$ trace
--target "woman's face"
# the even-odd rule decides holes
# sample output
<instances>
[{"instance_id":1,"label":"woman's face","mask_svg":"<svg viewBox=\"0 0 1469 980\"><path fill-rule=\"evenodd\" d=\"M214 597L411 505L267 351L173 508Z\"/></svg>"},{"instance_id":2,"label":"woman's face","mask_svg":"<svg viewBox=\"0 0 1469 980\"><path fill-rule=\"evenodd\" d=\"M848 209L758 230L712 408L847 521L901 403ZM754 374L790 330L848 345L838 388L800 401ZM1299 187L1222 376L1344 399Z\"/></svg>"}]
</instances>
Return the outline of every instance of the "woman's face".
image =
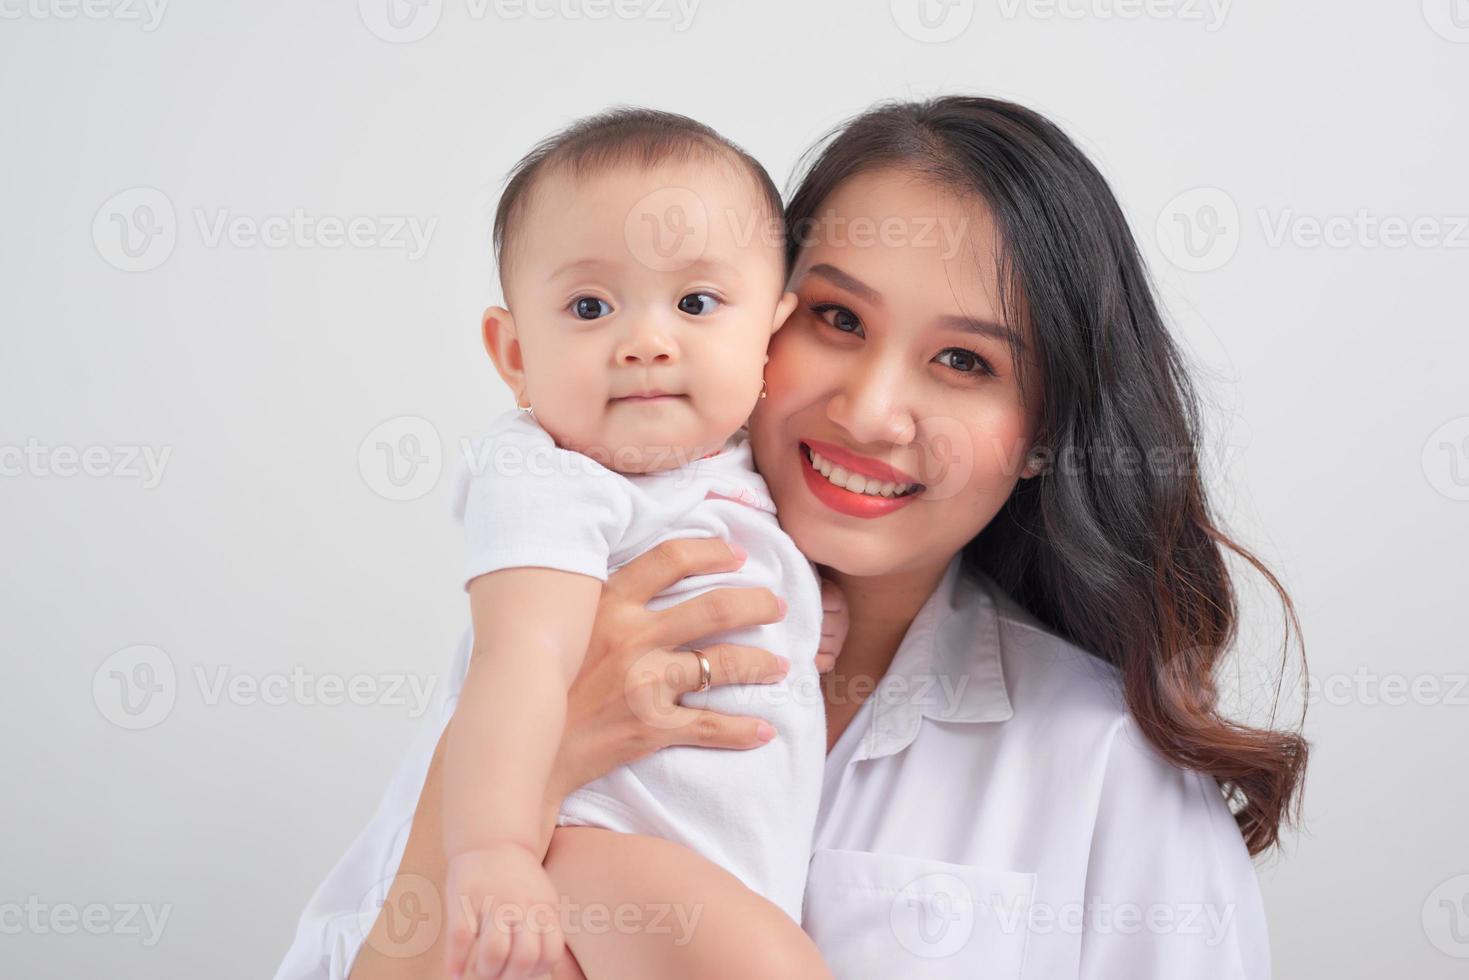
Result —
<instances>
[{"instance_id":1,"label":"woman's face","mask_svg":"<svg viewBox=\"0 0 1469 980\"><path fill-rule=\"evenodd\" d=\"M1024 335L1011 342L999 299L995 225L984 202L901 170L884 168L845 180L821 205L808 228L792 230L803 247L790 281L801 302L771 343L765 374L769 390L749 421L756 463L777 503L782 526L810 560L852 577L924 571L943 566L997 514L1019 479L1035 475L1026 460L1040 412L1037 384L1027 385L1028 401L1021 396L1017 372L1032 342ZM906 494L903 484L922 484Z\"/></svg>"}]
</instances>

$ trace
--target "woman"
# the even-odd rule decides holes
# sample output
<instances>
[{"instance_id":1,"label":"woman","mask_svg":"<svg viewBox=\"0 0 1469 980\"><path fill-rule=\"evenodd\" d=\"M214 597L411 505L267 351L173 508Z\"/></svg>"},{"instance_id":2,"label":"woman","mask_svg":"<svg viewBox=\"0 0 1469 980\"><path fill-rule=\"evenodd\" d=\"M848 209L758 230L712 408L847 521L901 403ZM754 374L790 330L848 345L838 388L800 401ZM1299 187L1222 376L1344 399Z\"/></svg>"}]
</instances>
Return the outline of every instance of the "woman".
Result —
<instances>
[{"instance_id":1,"label":"woman","mask_svg":"<svg viewBox=\"0 0 1469 980\"><path fill-rule=\"evenodd\" d=\"M824 676L830 749L803 919L836 977L1268 977L1266 928L1250 857L1273 847L1298 798L1307 746L1297 734L1241 727L1217 713L1213 669L1235 634L1236 608L1224 550L1236 552L1268 578L1294 624L1292 604L1272 575L1213 526L1198 472L1198 420L1189 381L1152 296L1125 219L1104 180L1068 138L1039 115L1001 101L956 97L878 107L840 129L814 159L788 209L792 284L802 303L771 343L767 391L749 424L755 457L795 543L846 593L851 626L836 667ZM676 697L698 683L684 646L715 630L773 620L775 598L757 590L713 592L656 614L643 604L668 583L736 561L719 541L668 542L608 580L586 665L570 695L567 729L547 805L547 839L561 794L616 765L670 744L752 747L755 722L676 708ZM442 878L436 749L448 703L392 786L380 813L314 897L280 976L432 977L440 960L434 907ZM768 651L712 647L716 684L770 678ZM896 500L852 492L851 473L922 484L920 492ZM656 679L623 696L635 667Z\"/></svg>"}]
</instances>

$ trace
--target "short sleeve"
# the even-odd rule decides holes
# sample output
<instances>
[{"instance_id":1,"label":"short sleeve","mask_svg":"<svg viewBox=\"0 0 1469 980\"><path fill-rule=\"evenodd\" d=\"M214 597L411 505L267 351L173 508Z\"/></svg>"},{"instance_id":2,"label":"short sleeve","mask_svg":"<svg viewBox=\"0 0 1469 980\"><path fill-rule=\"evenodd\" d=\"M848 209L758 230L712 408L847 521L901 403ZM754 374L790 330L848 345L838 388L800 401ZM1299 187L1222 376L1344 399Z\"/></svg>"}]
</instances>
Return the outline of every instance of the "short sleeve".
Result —
<instances>
[{"instance_id":1,"label":"short sleeve","mask_svg":"<svg viewBox=\"0 0 1469 980\"><path fill-rule=\"evenodd\" d=\"M1256 873L1242 836L1214 779L1174 767L1155 751L1129 715L1114 730L1094 830L1088 866L1080 976L1084 980L1174 980L1181 977L1227 980L1269 980L1270 969L1267 927Z\"/></svg>"},{"instance_id":2,"label":"short sleeve","mask_svg":"<svg viewBox=\"0 0 1469 980\"><path fill-rule=\"evenodd\" d=\"M485 436L467 445L454 476L453 509L466 532L468 553L464 582L489 572L512 567L545 567L584 574L606 581L611 556L630 526L633 488L627 479L583 454L559 448L545 431L532 421L508 419Z\"/></svg>"}]
</instances>

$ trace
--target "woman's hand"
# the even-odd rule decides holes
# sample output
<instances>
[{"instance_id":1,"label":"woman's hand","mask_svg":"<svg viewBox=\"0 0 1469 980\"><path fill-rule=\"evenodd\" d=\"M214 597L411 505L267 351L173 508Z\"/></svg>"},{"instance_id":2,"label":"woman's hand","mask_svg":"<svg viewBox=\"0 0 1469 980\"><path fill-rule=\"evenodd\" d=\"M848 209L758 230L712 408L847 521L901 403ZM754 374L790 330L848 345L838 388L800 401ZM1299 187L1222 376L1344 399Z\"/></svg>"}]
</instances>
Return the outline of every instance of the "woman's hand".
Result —
<instances>
[{"instance_id":1,"label":"woman's hand","mask_svg":"<svg viewBox=\"0 0 1469 980\"><path fill-rule=\"evenodd\" d=\"M778 621L784 613L781 602L766 588L718 588L658 612L647 609L648 600L686 576L738 569L745 559L721 539L679 539L663 543L611 574L602 590L587 654L568 694L565 726L545 796L539 855L544 856L565 795L616 767L673 744L745 749L764 744L758 733L761 720L679 705L679 696L699 686L698 658L677 647L727 629ZM398 871L350 974L353 980L442 980L447 933L442 897L447 893L447 863L442 834L443 767L447 728L430 762ZM732 644L713 644L702 648L711 665L711 685L775 682L787 669L771 651ZM567 965L556 976L576 977ZM568 949L562 963L573 960Z\"/></svg>"},{"instance_id":2,"label":"woman's hand","mask_svg":"<svg viewBox=\"0 0 1469 980\"><path fill-rule=\"evenodd\" d=\"M610 575L603 589L586 656L569 691L565 727L547 795L547 841L562 799L572 791L615 768L674 744L747 750L763 744L760 719L686 707L677 703L681 694L698 689L699 659L681 647L724 630L780 621L785 611L784 602L766 588L724 588L712 590L657 612L646 607L654 596L687 576L731 571L741 567L745 556L717 537L667 540ZM790 664L766 649L723 643L701 647L712 669L711 685L776 682L784 676Z\"/></svg>"}]
</instances>

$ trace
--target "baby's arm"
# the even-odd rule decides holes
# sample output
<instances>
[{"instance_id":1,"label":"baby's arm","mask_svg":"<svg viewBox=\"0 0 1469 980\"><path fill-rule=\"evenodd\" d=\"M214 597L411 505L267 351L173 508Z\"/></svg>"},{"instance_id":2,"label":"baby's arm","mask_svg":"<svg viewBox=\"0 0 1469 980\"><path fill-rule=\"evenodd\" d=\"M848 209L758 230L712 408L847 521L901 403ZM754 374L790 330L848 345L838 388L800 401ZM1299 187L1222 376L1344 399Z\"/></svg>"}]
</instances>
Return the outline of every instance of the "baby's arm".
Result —
<instances>
[{"instance_id":1,"label":"baby's arm","mask_svg":"<svg viewBox=\"0 0 1469 980\"><path fill-rule=\"evenodd\" d=\"M551 569L515 567L480 575L469 583L474 649L446 744L444 782L444 845L449 861L445 899L449 930L446 952L451 976L477 961L497 977L503 964L513 965L502 976L527 976L560 956L562 949L554 889L540 866L541 803L562 735L567 691L581 665L591 633L602 583L591 576ZM512 914L528 925L513 933L503 929Z\"/></svg>"}]
</instances>

